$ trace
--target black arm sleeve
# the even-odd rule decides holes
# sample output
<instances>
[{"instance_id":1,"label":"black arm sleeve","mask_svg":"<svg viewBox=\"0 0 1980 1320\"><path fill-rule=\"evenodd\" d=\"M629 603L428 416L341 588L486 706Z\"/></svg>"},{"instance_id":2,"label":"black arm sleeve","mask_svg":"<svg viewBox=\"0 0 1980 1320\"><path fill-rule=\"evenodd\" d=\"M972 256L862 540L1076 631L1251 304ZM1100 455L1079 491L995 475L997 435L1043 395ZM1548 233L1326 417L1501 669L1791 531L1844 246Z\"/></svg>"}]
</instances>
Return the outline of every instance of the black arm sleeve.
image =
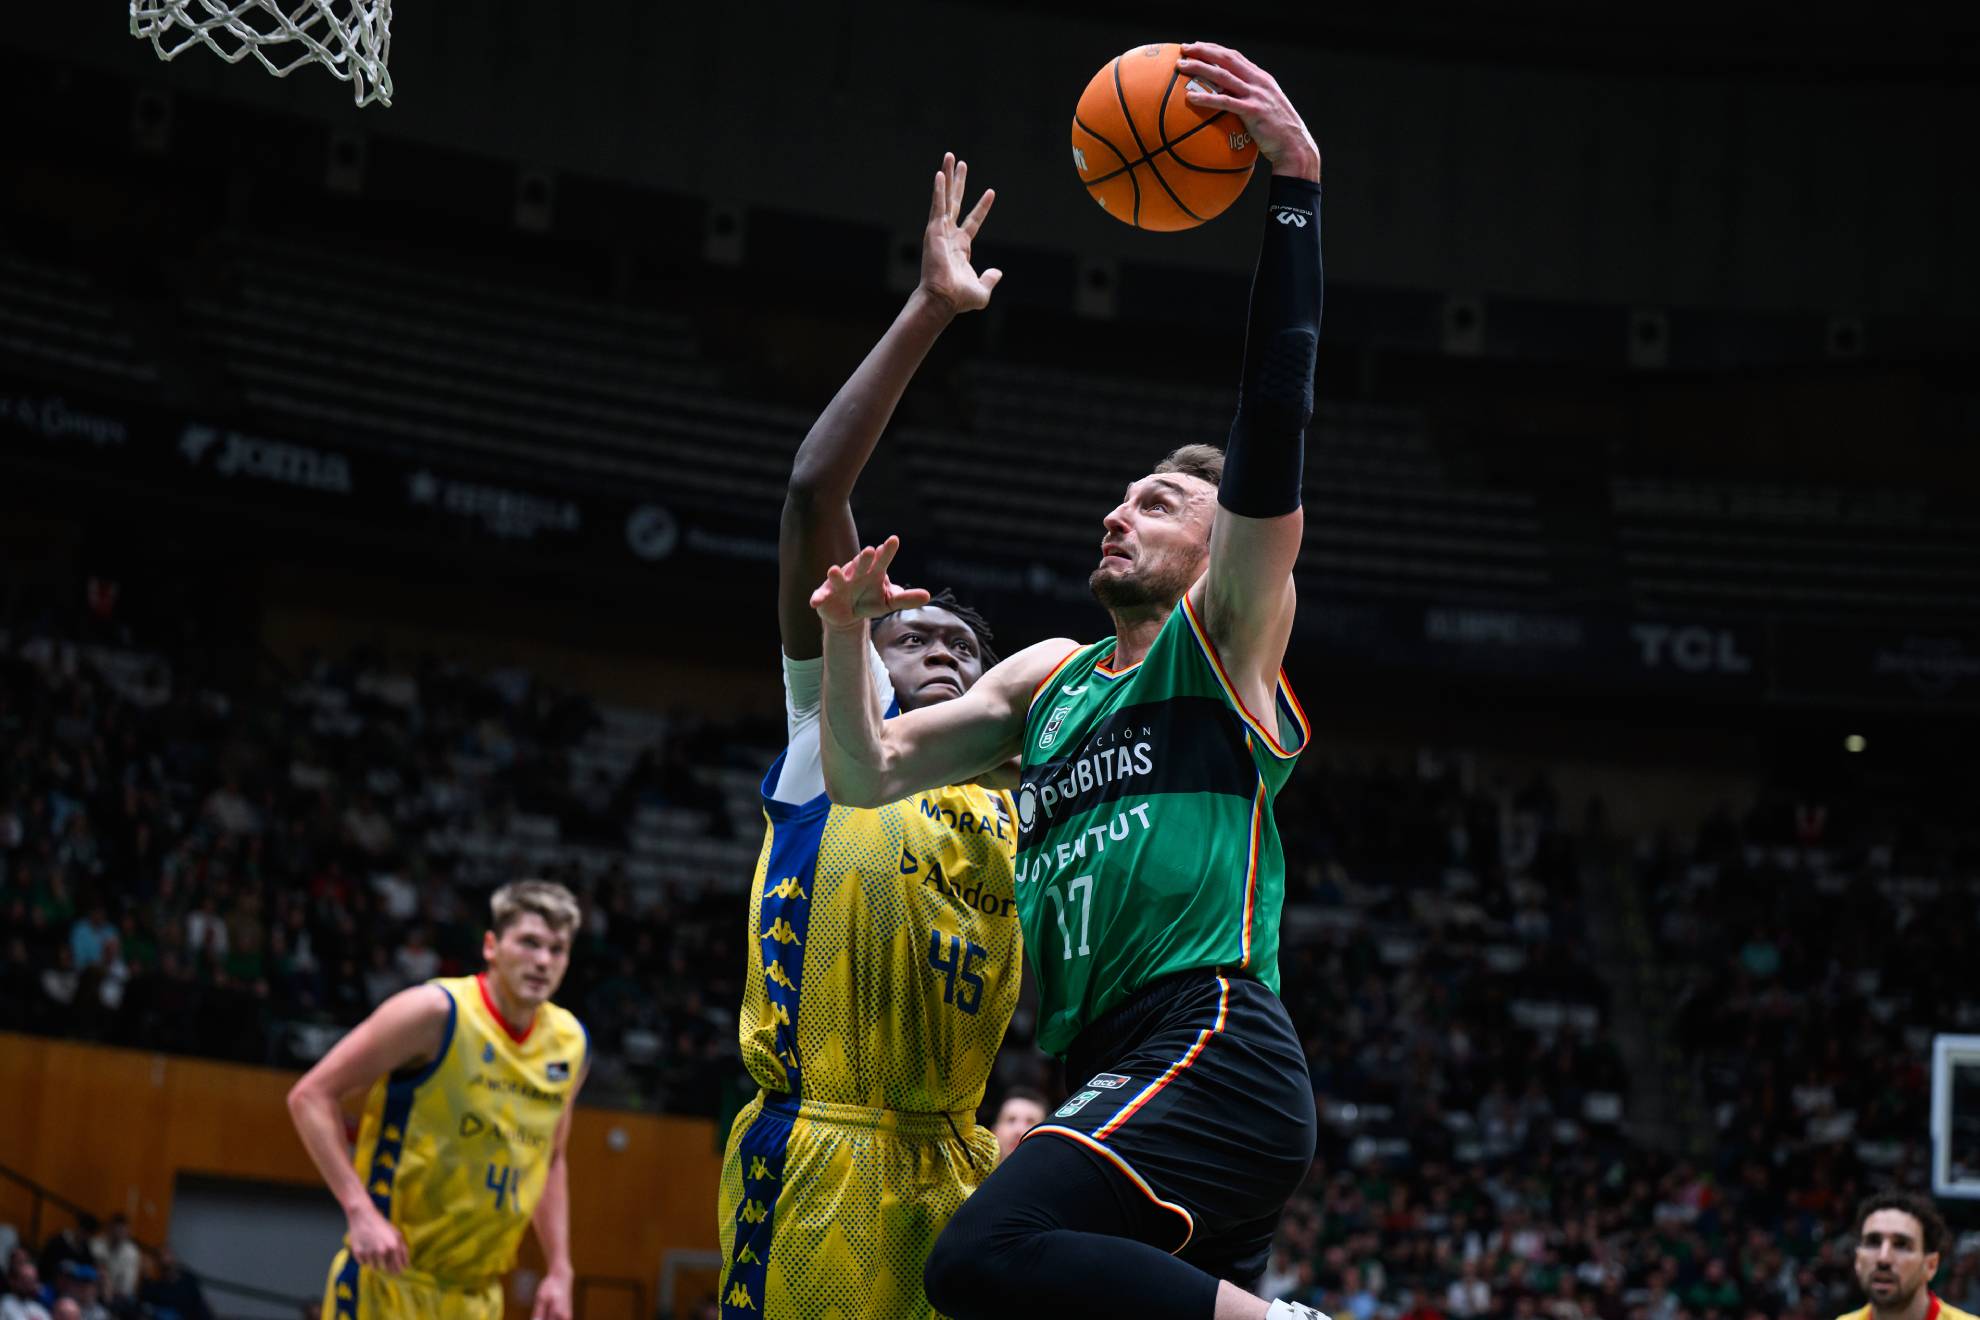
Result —
<instances>
[{"instance_id":1,"label":"black arm sleeve","mask_svg":"<svg viewBox=\"0 0 1980 1320\"><path fill-rule=\"evenodd\" d=\"M1314 366L1324 293L1320 232L1320 187L1317 182L1275 176L1271 181L1267 219L1252 290L1238 411L1231 428L1219 494L1219 504L1237 514L1262 518L1284 515L1300 507L1305 428L1314 413Z\"/></svg>"}]
</instances>

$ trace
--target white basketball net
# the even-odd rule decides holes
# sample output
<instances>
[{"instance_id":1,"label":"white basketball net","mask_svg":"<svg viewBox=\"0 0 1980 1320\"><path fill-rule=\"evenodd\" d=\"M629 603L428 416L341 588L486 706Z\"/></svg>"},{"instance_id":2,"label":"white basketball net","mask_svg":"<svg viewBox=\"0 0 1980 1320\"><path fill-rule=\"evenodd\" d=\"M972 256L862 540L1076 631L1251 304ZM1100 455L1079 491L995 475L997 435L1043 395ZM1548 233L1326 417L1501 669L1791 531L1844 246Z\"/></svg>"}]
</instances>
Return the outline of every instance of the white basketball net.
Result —
<instances>
[{"instance_id":1,"label":"white basketball net","mask_svg":"<svg viewBox=\"0 0 1980 1320\"><path fill-rule=\"evenodd\" d=\"M270 73L282 78L303 64L320 63L339 79L352 83L356 105L391 104L392 85L388 68L391 0L130 0L131 35L150 39L160 59L168 60L199 43L233 64L252 54Z\"/></svg>"}]
</instances>

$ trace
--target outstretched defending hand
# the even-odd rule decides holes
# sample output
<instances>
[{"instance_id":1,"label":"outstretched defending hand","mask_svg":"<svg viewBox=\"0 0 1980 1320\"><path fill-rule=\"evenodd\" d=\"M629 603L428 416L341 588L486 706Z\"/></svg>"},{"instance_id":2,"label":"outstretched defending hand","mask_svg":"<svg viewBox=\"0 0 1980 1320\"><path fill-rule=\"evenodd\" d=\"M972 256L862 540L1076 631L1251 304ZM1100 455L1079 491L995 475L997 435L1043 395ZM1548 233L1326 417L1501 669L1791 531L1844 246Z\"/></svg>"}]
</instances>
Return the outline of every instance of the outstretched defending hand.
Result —
<instances>
[{"instance_id":1,"label":"outstretched defending hand","mask_svg":"<svg viewBox=\"0 0 1980 1320\"><path fill-rule=\"evenodd\" d=\"M827 628L848 629L865 620L902 610L917 608L928 603L932 596L927 590L900 588L891 583L886 571L899 549L899 536L891 536L878 547L867 547L846 564L830 567L825 581L811 594L811 604Z\"/></svg>"},{"instance_id":2,"label":"outstretched defending hand","mask_svg":"<svg viewBox=\"0 0 1980 1320\"><path fill-rule=\"evenodd\" d=\"M1003 273L994 267L978 274L971 261L971 245L994 203L995 190L986 190L966 217L960 216L968 165L946 152L942 168L935 175L922 252L920 282L922 289L955 314L984 308Z\"/></svg>"},{"instance_id":3,"label":"outstretched defending hand","mask_svg":"<svg viewBox=\"0 0 1980 1320\"><path fill-rule=\"evenodd\" d=\"M1177 66L1179 72L1191 80L1184 94L1189 105L1204 111L1229 111L1238 117L1257 144L1261 154L1272 162L1275 174L1319 181L1321 169L1320 151L1293 105L1272 76L1237 51L1211 42L1184 43Z\"/></svg>"}]
</instances>

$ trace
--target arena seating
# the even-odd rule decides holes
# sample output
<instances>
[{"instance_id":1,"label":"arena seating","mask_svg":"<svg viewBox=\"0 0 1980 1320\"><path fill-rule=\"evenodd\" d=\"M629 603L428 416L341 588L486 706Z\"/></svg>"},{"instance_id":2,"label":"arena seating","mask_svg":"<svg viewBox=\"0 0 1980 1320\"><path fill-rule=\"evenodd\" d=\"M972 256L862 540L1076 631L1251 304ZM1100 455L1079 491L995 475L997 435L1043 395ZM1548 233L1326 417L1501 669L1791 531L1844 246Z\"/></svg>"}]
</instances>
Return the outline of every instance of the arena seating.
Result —
<instances>
[{"instance_id":1,"label":"arena seating","mask_svg":"<svg viewBox=\"0 0 1980 1320\"><path fill-rule=\"evenodd\" d=\"M189 299L186 308L199 336L259 413L309 434L331 433L435 461L455 459L498 469L556 470L587 484L625 483L760 516L779 505L791 447L811 419L722 391L718 372L700 359L690 322L679 313L635 311L594 298L520 288L442 261L423 265L339 252L331 261L319 245L265 238L230 240L215 291Z\"/></svg>"},{"instance_id":2,"label":"arena seating","mask_svg":"<svg viewBox=\"0 0 1980 1320\"><path fill-rule=\"evenodd\" d=\"M962 547L1085 567L1098 541L1098 517L1117 502L1127 480L1179 444L1222 442L1235 400L1228 385L1160 383L1128 376L988 361L964 369L961 408L968 421L955 435L903 446L925 500L935 499L955 451L988 453L1025 480L951 511L945 521ZM1549 582L1532 493L1464 485L1448 478L1424 437L1420 420L1406 409L1328 401L1319 408L1306 473L1307 536L1299 566L1331 591L1359 595L1511 600L1544 594Z\"/></svg>"}]
</instances>

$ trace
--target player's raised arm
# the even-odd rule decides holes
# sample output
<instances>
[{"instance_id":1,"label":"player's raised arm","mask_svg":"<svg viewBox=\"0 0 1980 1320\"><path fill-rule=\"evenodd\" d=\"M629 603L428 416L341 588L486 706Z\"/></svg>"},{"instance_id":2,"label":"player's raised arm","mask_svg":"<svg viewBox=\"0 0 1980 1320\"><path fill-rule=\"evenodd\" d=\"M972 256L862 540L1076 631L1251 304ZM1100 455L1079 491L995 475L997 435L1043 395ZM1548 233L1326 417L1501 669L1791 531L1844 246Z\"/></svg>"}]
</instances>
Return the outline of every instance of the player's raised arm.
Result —
<instances>
[{"instance_id":1,"label":"player's raised arm","mask_svg":"<svg viewBox=\"0 0 1980 1320\"><path fill-rule=\"evenodd\" d=\"M1284 654L1294 608L1292 574L1303 534L1301 491L1305 429L1313 413L1313 376L1323 297L1319 209L1321 160L1317 146L1291 102L1271 76L1235 50L1209 43L1185 44L1177 70L1191 80L1185 96L1198 109L1230 111L1240 119L1272 166L1268 212L1251 297L1238 411L1230 431L1205 575L1193 597L1223 658L1247 687L1269 693Z\"/></svg>"},{"instance_id":2,"label":"player's raised arm","mask_svg":"<svg viewBox=\"0 0 1980 1320\"><path fill-rule=\"evenodd\" d=\"M308 1153L347 1216L351 1256L364 1266L396 1274L408 1266L408 1252L403 1236L377 1208L349 1159L339 1102L343 1096L369 1088L380 1076L435 1057L441 1048L452 1008L448 992L430 984L406 989L386 1000L372 1015L348 1033L293 1086L286 1099L293 1122Z\"/></svg>"},{"instance_id":3,"label":"player's raised arm","mask_svg":"<svg viewBox=\"0 0 1980 1320\"><path fill-rule=\"evenodd\" d=\"M1018 753L1032 692L1077 645L1061 637L1036 644L998 663L961 696L885 719L864 670L871 620L896 610L915 608L928 602L927 591L894 587L885 572L900 547L896 536L862 550L846 564L832 566L810 600L822 622L824 654L822 765L830 800L849 806L876 807L931 787L973 781L998 772Z\"/></svg>"},{"instance_id":4,"label":"player's raised arm","mask_svg":"<svg viewBox=\"0 0 1980 1320\"><path fill-rule=\"evenodd\" d=\"M860 546L850 506L850 494L912 376L943 329L957 314L985 307L1002 274L994 268L978 273L971 262L971 245L993 204L995 192L987 189L965 217L961 212L968 166L949 153L934 178L922 250L921 281L893 323L820 415L796 453L781 520L779 547L779 618L784 651L791 659L808 660L820 655L819 622L808 600L830 566L850 560Z\"/></svg>"}]
</instances>

